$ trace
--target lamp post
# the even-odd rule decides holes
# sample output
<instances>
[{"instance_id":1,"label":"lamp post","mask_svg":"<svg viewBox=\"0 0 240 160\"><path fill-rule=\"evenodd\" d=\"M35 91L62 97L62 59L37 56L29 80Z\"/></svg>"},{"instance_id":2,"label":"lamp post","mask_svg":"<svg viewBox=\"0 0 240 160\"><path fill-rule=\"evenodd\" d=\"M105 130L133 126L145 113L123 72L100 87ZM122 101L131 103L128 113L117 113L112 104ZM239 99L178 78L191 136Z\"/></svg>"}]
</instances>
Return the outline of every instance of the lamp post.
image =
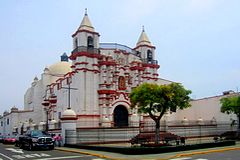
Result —
<instances>
[{"instance_id":1,"label":"lamp post","mask_svg":"<svg viewBox=\"0 0 240 160\"><path fill-rule=\"evenodd\" d=\"M48 121L49 119L49 113L50 107L55 105L57 101L57 96L53 94L51 94L47 100L46 96L42 103L43 107L44 105L44 109L46 112L46 129L45 129L47 133L49 129Z\"/></svg>"},{"instance_id":2,"label":"lamp post","mask_svg":"<svg viewBox=\"0 0 240 160\"><path fill-rule=\"evenodd\" d=\"M50 104L49 108L48 106L48 111L47 116L48 117L49 112L49 111L51 107L55 107L57 102L57 96L55 94L51 94L48 100ZM48 124L48 121L47 121L46 126L47 128L47 132L49 128ZM47 120L48 120L49 119L47 118Z\"/></svg>"},{"instance_id":3,"label":"lamp post","mask_svg":"<svg viewBox=\"0 0 240 160\"><path fill-rule=\"evenodd\" d=\"M45 130L48 131L48 117L49 107L50 103L49 100L45 98L42 103L43 107L44 105L44 110L46 113L46 126Z\"/></svg>"}]
</instances>

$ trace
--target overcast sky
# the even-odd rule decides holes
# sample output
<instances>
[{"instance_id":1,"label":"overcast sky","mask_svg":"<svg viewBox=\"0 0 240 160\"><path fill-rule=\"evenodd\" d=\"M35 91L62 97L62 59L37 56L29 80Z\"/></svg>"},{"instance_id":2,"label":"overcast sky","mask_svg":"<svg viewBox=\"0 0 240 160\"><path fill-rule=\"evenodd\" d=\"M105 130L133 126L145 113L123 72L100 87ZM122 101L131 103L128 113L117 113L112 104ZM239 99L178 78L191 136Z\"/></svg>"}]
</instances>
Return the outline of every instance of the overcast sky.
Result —
<instances>
[{"instance_id":1,"label":"overcast sky","mask_svg":"<svg viewBox=\"0 0 240 160\"><path fill-rule=\"evenodd\" d=\"M142 25L145 25L145 30L152 44L156 46L156 56L160 66L159 73L161 78L167 79L181 83L188 89L192 90L192 98L199 98L218 95L227 90L240 90L240 0L121 0L117 1L109 0L10 0L2 0L0 3L0 73L0 114L13 106L23 108L25 91L30 87L32 81L35 76L40 76L44 68L60 60L60 56L64 51L69 55L72 50L72 40L71 36L79 26L83 17L85 8L88 8L88 15L96 31L100 33L100 42L115 42L134 48L141 32Z\"/></svg>"}]
</instances>

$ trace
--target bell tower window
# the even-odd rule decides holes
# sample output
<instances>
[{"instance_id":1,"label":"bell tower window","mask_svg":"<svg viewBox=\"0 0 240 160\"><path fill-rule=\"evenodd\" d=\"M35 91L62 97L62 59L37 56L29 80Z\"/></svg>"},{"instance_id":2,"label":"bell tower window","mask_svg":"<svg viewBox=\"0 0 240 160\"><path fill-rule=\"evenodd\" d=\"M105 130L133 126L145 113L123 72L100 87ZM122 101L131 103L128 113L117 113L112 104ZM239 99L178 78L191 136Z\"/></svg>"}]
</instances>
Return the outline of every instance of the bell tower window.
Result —
<instances>
[{"instance_id":1,"label":"bell tower window","mask_svg":"<svg viewBox=\"0 0 240 160\"><path fill-rule=\"evenodd\" d=\"M141 52L140 51L136 51L136 56L141 57Z\"/></svg>"},{"instance_id":2,"label":"bell tower window","mask_svg":"<svg viewBox=\"0 0 240 160\"><path fill-rule=\"evenodd\" d=\"M150 50L148 50L147 53L147 59L148 61L152 61L153 57L152 55L152 51Z\"/></svg>"},{"instance_id":3,"label":"bell tower window","mask_svg":"<svg viewBox=\"0 0 240 160\"><path fill-rule=\"evenodd\" d=\"M78 39L76 38L74 44L76 49L78 46Z\"/></svg>"},{"instance_id":4,"label":"bell tower window","mask_svg":"<svg viewBox=\"0 0 240 160\"><path fill-rule=\"evenodd\" d=\"M90 35L87 40L87 47L90 48L94 48L94 46L93 39Z\"/></svg>"}]
</instances>

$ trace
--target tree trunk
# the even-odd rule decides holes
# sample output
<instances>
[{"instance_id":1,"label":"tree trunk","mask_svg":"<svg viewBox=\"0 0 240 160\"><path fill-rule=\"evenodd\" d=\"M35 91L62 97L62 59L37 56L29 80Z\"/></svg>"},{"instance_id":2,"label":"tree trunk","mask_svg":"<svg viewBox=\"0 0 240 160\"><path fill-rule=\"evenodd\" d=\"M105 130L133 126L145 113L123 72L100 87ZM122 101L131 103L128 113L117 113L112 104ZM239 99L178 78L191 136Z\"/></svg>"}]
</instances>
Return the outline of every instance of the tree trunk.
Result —
<instances>
[{"instance_id":1,"label":"tree trunk","mask_svg":"<svg viewBox=\"0 0 240 160\"><path fill-rule=\"evenodd\" d=\"M159 144L160 138L160 120L156 120L155 123L156 123L155 130L155 144Z\"/></svg>"}]
</instances>

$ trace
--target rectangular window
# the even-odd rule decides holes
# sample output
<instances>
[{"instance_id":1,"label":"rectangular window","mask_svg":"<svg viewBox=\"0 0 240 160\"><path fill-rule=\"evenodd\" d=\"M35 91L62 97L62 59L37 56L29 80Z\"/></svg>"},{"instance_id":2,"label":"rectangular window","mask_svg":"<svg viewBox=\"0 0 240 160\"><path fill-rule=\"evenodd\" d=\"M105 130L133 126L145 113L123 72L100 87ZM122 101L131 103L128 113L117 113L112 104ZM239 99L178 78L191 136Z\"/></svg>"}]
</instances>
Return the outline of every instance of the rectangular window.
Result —
<instances>
[{"instance_id":1,"label":"rectangular window","mask_svg":"<svg viewBox=\"0 0 240 160\"><path fill-rule=\"evenodd\" d=\"M1 126L3 126L3 121L1 121Z\"/></svg>"},{"instance_id":2,"label":"rectangular window","mask_svg":"<svg viewBox=\"0 0 240 160\"><path fill-rule=\"evenodd\" d=\"M72 77L67 77L67 84L73 83L72 82Z\"/></svg>"},{"instance_id":3,"label":"rectangular window","mask_svg":"<svg viewBox=\"0 0 240 160\"><path fill-rule=\"evenodd\" d=\"M61 112L58 112L58 119L62 118L61 117Z\"/></svg>"},{"instance_id":4,"label":"rectangular window","mask_svg":"<svg viewBox=\"0 0 240 160\"><path fill-rule=\"evenodd\" d=\"M7 125L9 125L9 117L7 120Z\"/></svg>"},{"instance_id":5,"label":"rectangular window","mask_svg":"<svg viewBox=\"0 0 240 160\"><path fill-rule=\"evenodd\" d=\"M57 85L58 90L62 88L62 82L59 82Z\"/></svg>"}]
</instances>

